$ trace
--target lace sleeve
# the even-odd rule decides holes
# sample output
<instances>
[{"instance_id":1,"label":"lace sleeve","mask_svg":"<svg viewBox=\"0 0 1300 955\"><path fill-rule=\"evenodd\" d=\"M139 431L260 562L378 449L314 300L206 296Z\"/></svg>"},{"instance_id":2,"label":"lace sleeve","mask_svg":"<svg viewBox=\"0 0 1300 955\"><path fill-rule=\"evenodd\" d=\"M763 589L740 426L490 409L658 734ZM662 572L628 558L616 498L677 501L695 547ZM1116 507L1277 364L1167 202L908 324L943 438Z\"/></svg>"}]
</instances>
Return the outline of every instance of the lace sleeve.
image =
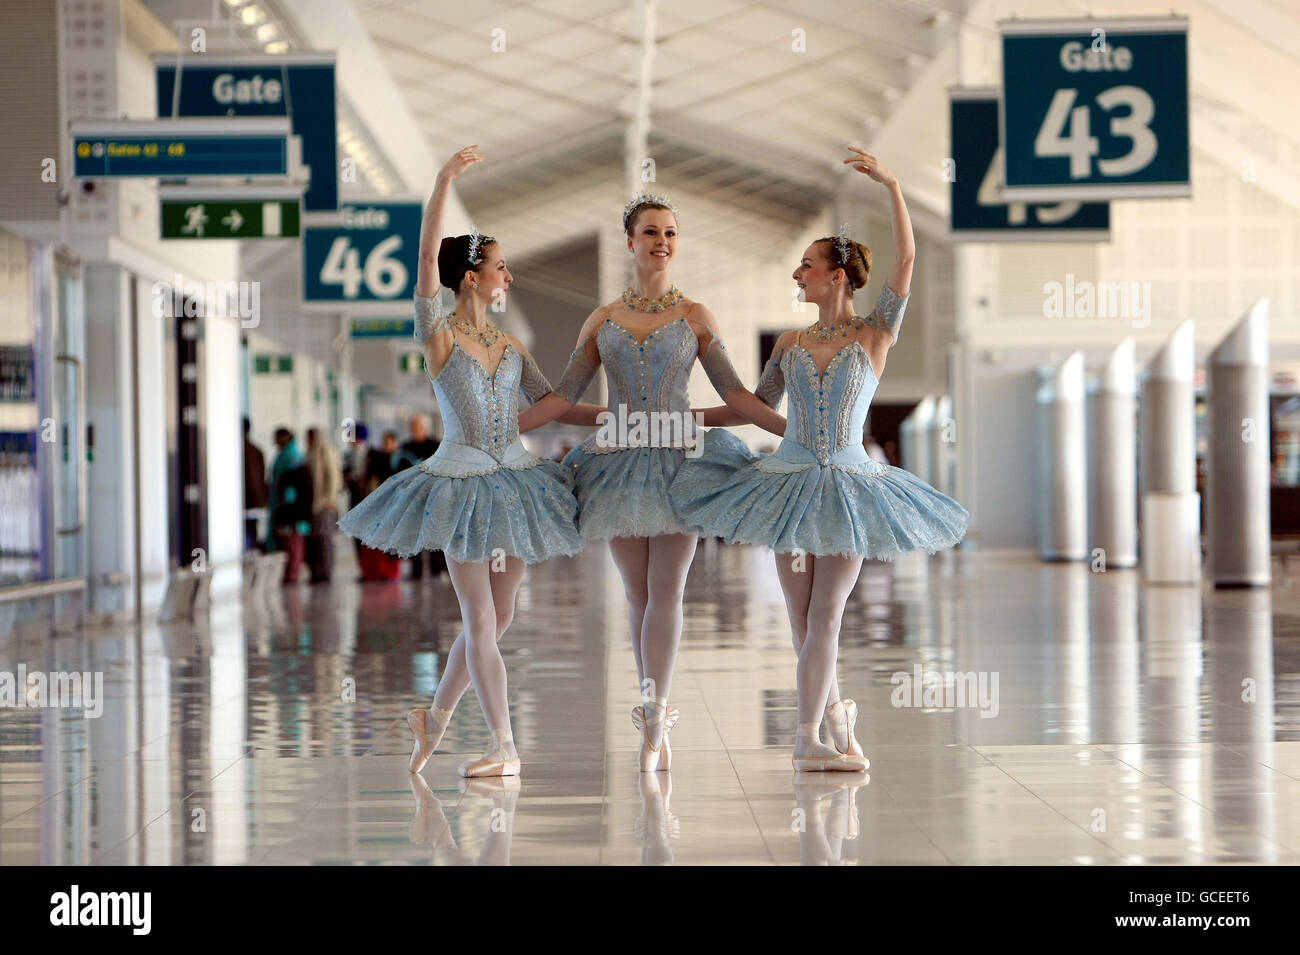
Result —
<instances>
[{"instance_id":1,"label":"lace sleeve","mask_svg":"<svg viewBox=\"0 0 1300 955\"><path fill-rule=\"evenodd\" d=\"M883 288L874 310L865 320L867 325L888 330L892 336L893 342L897 342L907 302L911 296L900 297L886 284Z\"/></svg>"},{"instance_id":2,"label":"lace sleeve","mask_svg":"<svg viewBox=\"0 0 1300 955\"><path fill-rule=\"evenodd\" d=\"M774 353L769 359L764 368L759 381L754 391L755 395L772 409L778 410L785 390L785 382L784 375L781 365L780 356Z\"/></svg>"},{"instance_id":3,"label":"lace sleeve","mask_svg":"<svg viewBox=\"0 0 1300 955\"><path fill-rule=\"evenodd\" d=\"M743 388L743 384L737 374L721 339L715 335L711 340L701 364L719 396L724 397L729 391L739 388Z\"/></svg>"},{"instance_id":4,"label":"lace sleeve","mask_svg":"<svg viewBox=\"0 0 1300 955\"><path fill-rule=\"evenodd\" d=\"M446 316L443 311L440 300L437 294L431 297L425 297L417 294L414 298L415 306L415 315L414 338L421 347L437 332L449 326Z\"/></svg>"},{"instance_id":5,"label":"lace sleeve","mask_svg":"<svg viewBox=\"0 0 1300 955\"><path fill-rule=\"evenodd\" d=\"M585 342L572 352L568 363L554 391L571 403L576 403L596 374L596 366L592 362L587 353Z\"/></svg>"},{"instance_id":6,"label":"lace sleeve","mask_svg":"<svg viewBox=\"0 0 1300 955\"><path fill-rule=\"evenodd\" d=\"M541 398L554 390L548 380L534 361L531 355L524 354L519 387L530 403L535 403Z\"/></svg>"}]
</instances>

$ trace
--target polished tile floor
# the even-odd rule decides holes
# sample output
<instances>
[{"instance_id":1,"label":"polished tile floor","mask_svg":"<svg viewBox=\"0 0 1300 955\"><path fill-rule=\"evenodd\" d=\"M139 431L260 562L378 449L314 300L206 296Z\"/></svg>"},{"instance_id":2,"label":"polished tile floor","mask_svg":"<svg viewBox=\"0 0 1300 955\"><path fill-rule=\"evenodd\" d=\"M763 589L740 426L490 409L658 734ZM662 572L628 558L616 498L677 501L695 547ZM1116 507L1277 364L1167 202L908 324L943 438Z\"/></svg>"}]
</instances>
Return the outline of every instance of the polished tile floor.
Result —
<instances>
[{"instance_id":1,"label":"polished tile floor","mask_svg":"<svg viewBox=\"0 0 1300 955\"><path fill-rule=\"evenodd\" d=\"M1274 588L1259 592L1142 586L1135 571L1090 572L1085 565L1041 563L1031 555L966 552L865 567L844 622L840 683L861 707L858 735L872 760L870 777L796 778L788 763L795 724L794 655L770 554L702 544L691 573L673 701L681 708L671 774L640 775L629 710L638 701L621 588L604 546L530 570L504 642L523 776L464 785L455 768L489 739L471 690L420 780L407 775L406 708L430 698L458 622L447 580L289 587L267 598L221 601L200 625L98 628L55 632L43 606L0 605L0 671L103 671L105 702L96 720L74 709L0 708L0 864L772 864L1103 864L1300 862L1300 583L1276 564Z\"/></svg>"}]
</instances>

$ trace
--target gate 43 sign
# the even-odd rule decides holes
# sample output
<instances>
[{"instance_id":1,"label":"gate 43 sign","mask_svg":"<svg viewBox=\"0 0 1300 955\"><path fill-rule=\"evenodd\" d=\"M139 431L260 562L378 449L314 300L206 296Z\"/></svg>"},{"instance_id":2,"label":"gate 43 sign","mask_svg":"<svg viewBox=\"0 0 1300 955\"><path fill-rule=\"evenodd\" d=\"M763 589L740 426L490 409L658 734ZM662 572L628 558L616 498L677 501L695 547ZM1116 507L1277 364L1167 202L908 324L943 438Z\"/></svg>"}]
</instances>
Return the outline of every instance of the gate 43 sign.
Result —
<instances>
[{"instance_id":1,"label":"gate 43 sign","mask_svg":"<svg viewBox=\"0 0 1300 955\"><path fill-rule=\"evenodd\" d=\"M303 232L304 270L303 302L325 304L400 302L409 311L418 263L418 246L423 207L420 201L396 202L386 200L371 202L350 202L342 205L336 219L309 221Z\"/></svg>"},{"instance_id":2,"label":"gate 43 sign","mask_svg":"<svg viewBox=\"0 0 1300 955\"><path fill-rule=\"evenodd\" d=\"M1003 71L1000 123L1005 162L1003 199L1024 201L1191 196L1186 18L1060 21L1009 21L1001 24Z\"/></svg>"}]
</instances>

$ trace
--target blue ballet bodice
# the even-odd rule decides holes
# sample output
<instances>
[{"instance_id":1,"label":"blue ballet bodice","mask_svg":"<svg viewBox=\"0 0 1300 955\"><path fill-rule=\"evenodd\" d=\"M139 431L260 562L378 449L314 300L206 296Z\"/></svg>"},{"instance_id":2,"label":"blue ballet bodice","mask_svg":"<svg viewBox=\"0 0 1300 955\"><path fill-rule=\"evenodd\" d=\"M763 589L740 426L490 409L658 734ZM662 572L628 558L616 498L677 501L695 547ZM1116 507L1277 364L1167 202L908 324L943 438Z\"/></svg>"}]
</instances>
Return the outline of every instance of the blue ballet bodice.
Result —
<instances>
[{"instance_id":1,"label":"blue ballet bodice","mask_svg":"<svg viewBox=\"0 0 1300 955\"><path fill-rule=\"evenodd\" d=\"M867 413L879 383L866 352L859 342L853 342L835 355L823 373L819 374L813 356L800 344L791 345L780 358L789 402L786 431L782 443L793 441L802 449L812 453L820 464L843 463L848 456L854 464L869 458L862 443Z\"/></svg>"},{"instance_id":2,"label":"blue ballet bodice","mask_svg":"<svg viewBox=\"0 0 1300 955\"><path fill-rule=\"evenodd\" d=\"M597 333L596 343L608 381L608 409L615 413L621 403L630 411L664 411L689 412L688 382L698 349L698 339L684 317L658 327L643 341L639 341L619 324L607 318Z\"/></svg>"},{"instance_id":3,"label":"blue ballet bodice","mask_svg":"<svg viewBox=\"0 0 1300 955\"><path fill-rule=\"evenodd\" d=\"M856 339L843 346L831 359L825 370L819 374L814 356L797 339L779 356L769 360L754 393L771 407L778 407L783 392L789 399L787 426L782 442L763 468L777 470L787 467L830 466L875 470L880 466L870 458L863 443L865 423L879 380L864 347ZM859 323L888 330L896 341L908 298L898 296L886 284L873 312Z\"/></svg>"},{"instance_id":4,"label":"blue ballet bodice","mask_svg":"<svg viewBox=\"0 0 1300 955\"><path fill-rule=\"evenodd\" d=\"M512 344L507 344L491 376L481 363L457 342L436 377L430 376L445 430L437 452L420 466L431 473L458 476L485 473L499 467L528 467L540 460L526 451L519 439L518 422L520 394L533 403L552 389L532 359L521 354ZM417 297L416 341L423 345L443 317L435 299Z\"/></svg>"}]
</instances>

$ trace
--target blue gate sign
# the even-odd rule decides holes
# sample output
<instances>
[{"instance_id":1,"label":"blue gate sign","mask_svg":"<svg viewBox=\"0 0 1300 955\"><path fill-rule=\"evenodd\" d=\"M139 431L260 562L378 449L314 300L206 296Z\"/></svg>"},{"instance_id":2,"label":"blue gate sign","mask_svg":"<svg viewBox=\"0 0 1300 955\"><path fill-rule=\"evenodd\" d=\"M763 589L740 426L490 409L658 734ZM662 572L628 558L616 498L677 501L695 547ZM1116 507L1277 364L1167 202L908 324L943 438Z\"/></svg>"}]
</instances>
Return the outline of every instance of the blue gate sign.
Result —
<instances>
[{"instance_id":1,"label":"blue gate sign","mask_svg":"<svg viewBox=\"0 0 1300 955\"><path fill-rule=\"evenodd\" d=\"M1187 197L1191 195L1187 31L1186 17L1005 21L1001 26L1003 73L999 137L1005 153L1004 199L1033 202L1085 198Z\"/></svg>"},{"instance_id":2,"label":"blue gate sign","mask_svg":"<svg viewBox=\"0 0 1300 955\"><path fill-rule=\"evenodd\" d=\"M970 87L950 90L950 156L954 162L950 175L950 231L953 241L1011 241L1016 240L1109 241L1109 207L1107 203L1070 200L1052 204L1001 201L998 190L1002 169L1002 155L998 140L998 90L994 87Z\"/></svg>"},{"instance_id":3,"label":"blue gate sign","mask_svg":"<svg viewBox=\"0 0 1300 955\"><path fill-rule=\"evenodd\" d=\"M262 116L288 117L302 145L301 162L311 169L310 184L303 196L304 211L335 211L338 207L338 181L335 54L304 51L277 55L205 53L181 58L179 91L176 87L176 54L154 54L157 116L171 117L174 103L179 117Z\"/></svg>"},{"instance_id":4,"label":"blue gate sign","mask_svg":"<svg viewBox=\"0 0 1300 955\"><path fill-rule=\"evenodd\" d=\"M289 174L288 121L274 118L261 120L143 121L74 121L71 130L74 146L74 176L85 178L235 176L283 176Z\"/></svg>"},{"instance_id":5,"label":"blue gate sign","mask_svg":"<svg viewBox=\"0 0 1300 955\"><path fill-rule=\"evenodd\" d=\"M308 220L303 230L304 278L303 302L324 304L404 302L409 309L417 273L419 237L424 208L421 201L393 201L387 197L373 201L344 201L334 222L325 226Z\"/></svg>"}]
</instances>

